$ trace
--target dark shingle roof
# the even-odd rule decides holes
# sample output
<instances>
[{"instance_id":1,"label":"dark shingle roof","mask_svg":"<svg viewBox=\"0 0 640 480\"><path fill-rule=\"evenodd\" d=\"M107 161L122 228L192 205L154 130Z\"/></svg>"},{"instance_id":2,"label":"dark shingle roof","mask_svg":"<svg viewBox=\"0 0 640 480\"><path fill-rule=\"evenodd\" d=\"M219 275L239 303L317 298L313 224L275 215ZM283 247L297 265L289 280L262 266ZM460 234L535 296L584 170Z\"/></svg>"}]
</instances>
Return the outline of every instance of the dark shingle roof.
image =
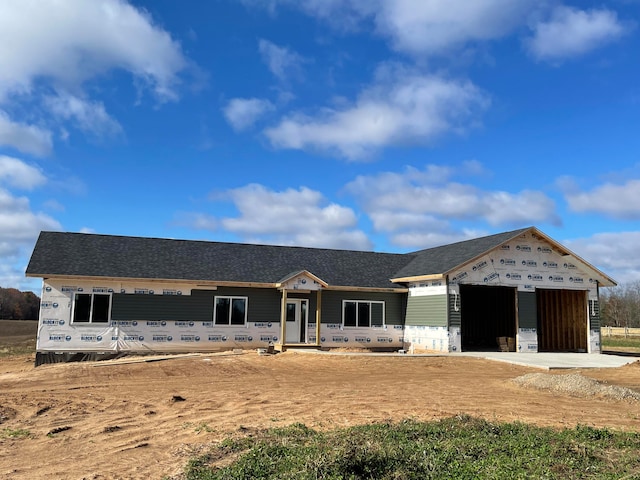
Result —
<instances>
[{"instance_id":1,"label":"dark shingle roof","mask_svg":"<svg viewBox=\"0 0 640 480\"><path fill-rule=\"evenodd\" d=\"M68 276L176 280L211 282L231 282L275 284L292 276L292 272L308 271L330 286L382 288L403 288L389 280L435 274L446 274L530 230L545 237L533 227L525 228L404 254L231 243L56 232L41 232L26 271L28 277ZM576 258L600 277L603 285L612 286L616 282L580 258Z\"/></svg>"},{"instance_id":2,"label":"dark shingle roof","mask_svg":"<svg viewBox=\"0 0 640 480\"><path fill-rule=\"evenodd\" d=\"M173 280L275 283L292 272L306 270L333 286L345 286L387 288L402 288L388 280L414 257L410 254L396 254L297 247L163 239L74 233L42 232L36 244L26 272L28 276L89 276L96 277L168 279Z\"/></svg>"},{"instance_id":3,"label":"dark shingle roof","mask_svg":"<svg viewBox=\"0 0 640 480\"><path fill-rule=\"evenodd\" d=\"M512 239L521 235L532 227L483 237L414 252L412 261L408 262L405 266L394 274L392 278L404 278L416 276L435 274L444 274L467 262Z\"/></svg>"}]
</instances>

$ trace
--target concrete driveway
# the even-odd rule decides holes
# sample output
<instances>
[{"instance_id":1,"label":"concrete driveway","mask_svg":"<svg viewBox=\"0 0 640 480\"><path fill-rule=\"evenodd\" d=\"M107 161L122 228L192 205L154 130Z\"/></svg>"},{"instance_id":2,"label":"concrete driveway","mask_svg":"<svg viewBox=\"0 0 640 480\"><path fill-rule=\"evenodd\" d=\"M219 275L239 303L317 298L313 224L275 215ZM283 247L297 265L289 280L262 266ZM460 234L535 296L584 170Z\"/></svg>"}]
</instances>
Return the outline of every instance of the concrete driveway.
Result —
<instances>
[{"instance_id":1,"label":"concrete driveway","mask_svg":"<svg viewBox=\"0 0 640 480\"><path fill-rule=\"evenodd\" d=\"M640 361L640 357L632 356L609 354L565 353L528 353L506 352L463 352L459 353L450 353L449 356L468 356L510 363L549 370L554 369L599 368L613 368Z\"/></svg>"}]
</instances>

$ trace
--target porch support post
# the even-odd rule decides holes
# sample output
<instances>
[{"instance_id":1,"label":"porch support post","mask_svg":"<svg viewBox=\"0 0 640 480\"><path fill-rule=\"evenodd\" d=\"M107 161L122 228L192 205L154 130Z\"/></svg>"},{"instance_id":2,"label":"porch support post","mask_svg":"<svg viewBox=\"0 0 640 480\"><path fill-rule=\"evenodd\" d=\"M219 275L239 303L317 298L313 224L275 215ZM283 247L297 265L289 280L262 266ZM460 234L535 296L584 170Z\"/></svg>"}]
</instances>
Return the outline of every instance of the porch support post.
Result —
<instances>
[{"instance_id":1,"label":"porch support post","mask_svg":"<svg viewBox=\"0 0 640 480\"><path fill-rule=\"evenodd\" d=\"M281 327L281 334L280 343L284 346L286 343L286 313L287 305L287 291L284 287L282 290L281 317L280 319Z\"/></svg>"},{"instance_id":2,"label":"porch support post","mask_svg":"<svg viewBox=\"0 0 640 480\"><path fill-rule=\"evenodd\" d=\"M322 290L319 288L316 292L317 297L316 314L316 345L321 346L321 335L320 337L321 326L322 296Z\"/></svg>"}]
</instances>

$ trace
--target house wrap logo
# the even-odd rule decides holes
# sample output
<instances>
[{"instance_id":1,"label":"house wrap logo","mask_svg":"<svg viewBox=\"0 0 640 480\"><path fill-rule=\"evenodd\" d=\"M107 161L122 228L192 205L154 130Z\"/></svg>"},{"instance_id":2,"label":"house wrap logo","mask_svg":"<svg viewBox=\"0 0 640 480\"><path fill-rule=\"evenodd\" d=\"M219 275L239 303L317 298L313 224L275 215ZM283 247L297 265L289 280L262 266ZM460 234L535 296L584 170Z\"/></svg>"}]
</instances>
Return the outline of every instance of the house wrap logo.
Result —
<instances>
[{"instance_id":1,"label":"house wrap logo","mask_svg":"<svg viewBox=\"0 0 640 480\"><path fill-rule=\"evenodd\" d=\"M191 327L192 327L196 324L192 321L176 321L175 324L176 327L184 328Z\"/></svg>"},{"instance_id":2,"label":"house wrap logo","mask_svg":"<svg viewBox=\"0 0 640 480\"><path fill-rule=\"evenodd\" d=\"M51 326L56 326L60 325L61 326L65 324L65 320L62 320L50 318L46 318L42 320L42 324L44 325Z\"/></svg>"},{"instance_id":3,"label":"house wrap logo","mask_svg":"<svg viewBox=\"0 0 640 480\"><path fill-rule=\"evenodd\" d=\"M167 323L166 321L147 321L146 324L147 326L152 327L164 327L168 324Z\"/></svg>"},{"instance_id":4,"label":"house wrap logo","mask_svg":"<svg viewBox=\"0 0 640 480\"><path fill-rule=\"evenodd\" d=\"M517 251L526 252L531 252L531 247L528 245L517 245L516 248Z\"/></svg>"},{"instance_id":5,"label":"house wrap logo","mask_svg":"<svg viewBox=\"0 0 640 480\"><path fill-rule=\"evenodd\" d=\"M495 272L494 272L489 275L485 277L484 278L484 282L487 283L491 282L499 278L499 274Z\"/></svg>"},{"instance_id":6,"label":"house wrap logo","mask_svg":"<svg viewBox=\"0 0 640 480\"><path fill-rule=\"evenodd\" d=\"M516 261L513 259L506 259L504 258L500 260L500 264L506 266L514 266L516 265Z\"/></svg>"},{"instance_id":7,"label":"house wrap logo","mask_svg":"<svg viewBox=\"0 0 640 480\"><path fill-rule=\"evenodd\" d=\"M91 343L101 342L103 337L99 335L86 334L82 334L79 339L83 342L93 342Z\"/></svg>"},{"instance_id":8,"label":"house wrap logo","mask_svg":"<svg viewBox=\"0 0 640 480\"><path fill-rule=\"evenodd\" d=\"M196 335L181 335L180 337L180 341L189 343L198 342L200 341L200 337Z\"/></svg>"},{"instance_id":9,"label":"house wrap logo","mask_svg":"<svg viewBox=\"0 0 640 480\"><path fill-rule=\"evenodd\" d=\"M174 338L170 335L153 335L152 338L152 342L161 343L172 342Z\"/></svg>"},{"instance_id":10,"label":"house wrap logo","mask_svg":"<svg viewBox=\"0 0 640 480\"><path fill-rule=\"evenodd\" d=\"M207 339L211 342L225 342L227 341L227 337L222 335L209 335Z\"/></svg>"},{"instance_id":11,"label":"house wrap logo","mask_svg":"<svg viewBox=\"0 0 640 480\"><path fill-rule=\"evenodd\" d=\"M137 321L130 321L116 320L118 321L113 321L111 322L111 326L130 327L135 327L139 324L138 323Z\"/></svg>"},{"instance_id":12,"label":"house wrap logo","mask_svg":"<svg viewBox=\"0 0 640 480\"><path fill-rule=\"evenodd\" d=\"M552 253L552 249L548 247L538 247L537 250L540 253L548 254Z\"/></svg>"},{"instance_id":13,"label":"house wrap logo","mask_svg":"<svg viewBox=\"0 0 640 480\"><path fill-rule=\"evenodd\" d=\"M488 265L487 261L481 261L472 267L472 270L475 271L481 270L484 268Z\"/></svg>"},{"instance_id":14,"label":"house wrap logo","mask_svg":"<svg viewBox=\"0 0 640 480\"><path fill-rule=\"evenodd\" d=\"M466 272L461 272L461 273L454 277L453 276L452 283L456 283L468 277L468 273Z\"/></svg>"},{"instance_id":15,"label":"house wrap logo","mask_svg":"<svg viewBox=\"0 0 640 480\"><path fill-rule=\"evenodd\" d=\"M528 268L536 268L537 266L537 261L533 260L523 260L522 263L522 265Z\"/></svg>"},{"instance_id":16,"label":"house wrap logo","mask_svg":"<svg viewBox=\"0 0 640 480\"><path fill-rule=\"evenodd\" d=\"M542 263L545 268L556 269L558 268L558 264L556 262L546 261Z\"/></svg>"}]
</instances>

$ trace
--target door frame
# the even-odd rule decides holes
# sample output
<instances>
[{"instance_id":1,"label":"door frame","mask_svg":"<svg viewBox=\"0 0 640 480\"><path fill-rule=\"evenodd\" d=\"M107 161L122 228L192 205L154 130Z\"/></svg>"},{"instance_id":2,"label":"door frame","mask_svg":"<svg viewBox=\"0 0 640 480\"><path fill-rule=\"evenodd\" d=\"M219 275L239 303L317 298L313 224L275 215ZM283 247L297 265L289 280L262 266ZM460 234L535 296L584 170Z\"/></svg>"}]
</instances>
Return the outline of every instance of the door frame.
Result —
<instances>
[{"instance_id":1,"label":"door frame","mask_svg":"<svg viewBox=\"0 0 640 480\"><path fill-rule=\"evenodd\" d=\"M284 339L285 343L308 343L308 327L309 305L309 299L293 298L287 298L285 307L288 310L290 304L295 305L294 316L294 321L287 320L288 312L285 315L285 321L287 321L286 330L286 334L287 338ZM292 334L296 340L290 340ZM296 333L291 334L292 330ZM304 304L306 308L302 308Z\"/></svg>"}]
</instances>

